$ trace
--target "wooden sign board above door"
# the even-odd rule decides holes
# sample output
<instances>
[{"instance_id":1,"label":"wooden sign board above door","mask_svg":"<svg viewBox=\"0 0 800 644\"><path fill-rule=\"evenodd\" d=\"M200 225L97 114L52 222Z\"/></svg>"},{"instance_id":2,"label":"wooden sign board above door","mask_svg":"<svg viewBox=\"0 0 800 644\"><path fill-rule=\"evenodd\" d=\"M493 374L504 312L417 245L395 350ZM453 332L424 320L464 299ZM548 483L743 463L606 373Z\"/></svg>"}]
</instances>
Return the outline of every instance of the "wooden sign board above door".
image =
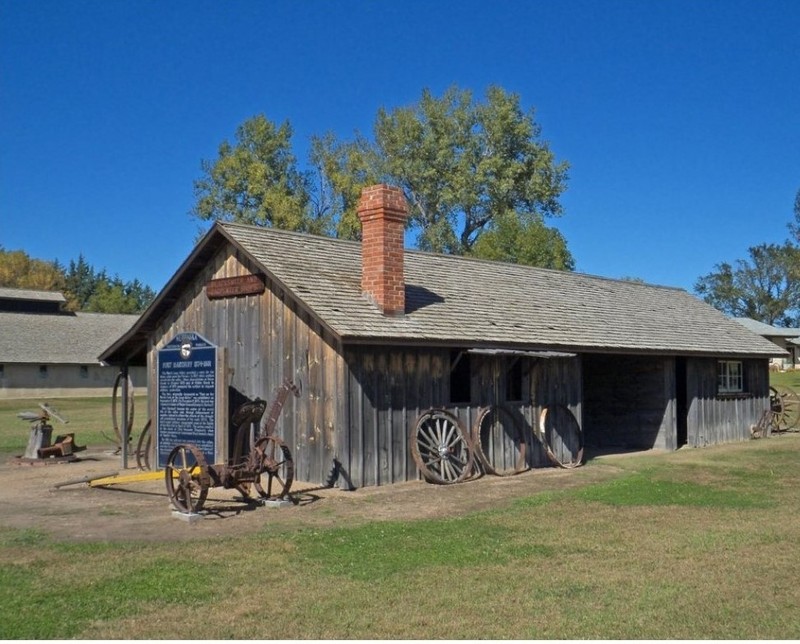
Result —
<instances>
[{"instance_id":1,"label":"wooden sign board above door","mask_svg":"<svg viewBox=\"0 0 800 644\"><path fill-rule=\"evenodd\" d=\"M218 299L249 295L255 295L262 294L265 290L265 284L264 277L260 275L251 274L226 278L212 279L206 285L206 294L209 299Z\"/></svg>"}]
</instances>

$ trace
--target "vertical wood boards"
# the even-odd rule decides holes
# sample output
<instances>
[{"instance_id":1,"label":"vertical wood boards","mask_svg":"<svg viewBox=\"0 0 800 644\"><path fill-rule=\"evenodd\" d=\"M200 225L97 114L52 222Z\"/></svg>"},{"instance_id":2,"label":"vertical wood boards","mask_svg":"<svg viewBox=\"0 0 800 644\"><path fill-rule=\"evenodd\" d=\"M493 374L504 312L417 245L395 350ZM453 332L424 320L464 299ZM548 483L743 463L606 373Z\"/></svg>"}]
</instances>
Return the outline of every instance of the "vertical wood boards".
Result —
<instances>
[{"instance_id":1,"label":"vertical wood boards","mask_svg":"<svg viewBox=\"0 0 800 644\"><path fill-rule=\"evenodd\" d=\"M743 360L745 393L724 396L718 393L718 360L711 358L695 358L687 360L688 413L687 422L687 444L698 447L726 442L746 440L750 438L750 427L756 424L762 414L769 406L769 377L767 360Z\"/></svg>"},{"instance_id":2,"label":"vertical wood boards","mask_svg":"<svg viewBox=\"0 0 800 644\"><path fill-rule=\"evenodd\" d=\"M297 480L323 484L329 479L333 467L338 438L345 416L339 401L343 367L337 341L315 321L275 283L268 279L265 293L208 300L203 287L212 279L254 274L258 269L229 247L221 250L180 293L173 307L164 317L148 342L149 373L154 374L154 352L177 333L183 331L196 331L218 346L225 349L228 365L225 383L233 393L251 399L259 396L270 403L285 378L291 378L301 389L301 397L288 396L275 430L276 434L286 441L295 459ZM151 416L154 399L150 396Z\"/></svg>"}]
</instances>

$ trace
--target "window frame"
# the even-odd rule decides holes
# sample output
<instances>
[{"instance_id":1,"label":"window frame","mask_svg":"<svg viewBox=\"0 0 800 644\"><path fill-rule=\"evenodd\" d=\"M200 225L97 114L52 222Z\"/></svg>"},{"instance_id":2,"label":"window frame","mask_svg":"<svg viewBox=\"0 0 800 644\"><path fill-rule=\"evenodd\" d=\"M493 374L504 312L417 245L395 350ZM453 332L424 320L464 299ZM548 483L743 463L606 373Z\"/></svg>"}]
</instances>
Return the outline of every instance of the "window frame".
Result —
<instances>
[{"instance_id":1,"label":"window frame","mask_svg":"<svg viewBox=\"0 0 800 644\"><path fill-rule=\"evenodd\" d=\"M717 360L717 392L721 395L733 395L745 393L744 362L741 360Z\"/></svg>"}]
</instances>

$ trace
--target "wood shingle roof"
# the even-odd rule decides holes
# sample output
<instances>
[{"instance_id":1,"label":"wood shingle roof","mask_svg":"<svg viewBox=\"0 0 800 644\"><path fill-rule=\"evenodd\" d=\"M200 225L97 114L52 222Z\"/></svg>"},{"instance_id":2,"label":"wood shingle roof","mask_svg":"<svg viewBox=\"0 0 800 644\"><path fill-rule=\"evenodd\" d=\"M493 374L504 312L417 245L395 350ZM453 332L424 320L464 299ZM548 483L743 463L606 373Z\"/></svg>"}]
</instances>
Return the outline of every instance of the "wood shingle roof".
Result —
<instances>
[{"instance_id":1,"label":"wood shingle roof","mask_svg":"<svg viewBox=\"0 0 800 644\"><path fill-rule=\"evenodd\" d=\"M88 313L58 314L12 312L0 312L0 363L69 364L97 364L100 353L112 342L128 331L139 317L135 315Z\"/></svg>"},{"instance_id":2,"label":"wood shingle roof","mask_svg":"<svg viewBox=\"0 0 800 644\"><path fill-rule=\"evenodd\" d=\"M453 346L564 351L747 357L783 355L779 348L683 290L525 266L405 250L406 315L387 318L361 289L361 243L232 223L215 224L133 328L100 356L107 362L143 358L147 334L157 323L161 315L178 300L181 289L226 241L249 257L262 271L285 288L298 303L345 343L434 344Z\"/></svg>"},{"instance_id":3,"label":"wood shingle roof","mask_svg":"<svg viewBox=\"0 0 800 644\"><path fill-rule=\"evenodd\" d=\"M524 266L412 251L405 252L406 316L386 318L360 290L361 255L359 243L236 224L220 224L220 230L285 287L344 341L395 341L560 349L584 351L724 355L776 355L776 346L749 331L684 290Z\"/></svg>"}]
</instances>

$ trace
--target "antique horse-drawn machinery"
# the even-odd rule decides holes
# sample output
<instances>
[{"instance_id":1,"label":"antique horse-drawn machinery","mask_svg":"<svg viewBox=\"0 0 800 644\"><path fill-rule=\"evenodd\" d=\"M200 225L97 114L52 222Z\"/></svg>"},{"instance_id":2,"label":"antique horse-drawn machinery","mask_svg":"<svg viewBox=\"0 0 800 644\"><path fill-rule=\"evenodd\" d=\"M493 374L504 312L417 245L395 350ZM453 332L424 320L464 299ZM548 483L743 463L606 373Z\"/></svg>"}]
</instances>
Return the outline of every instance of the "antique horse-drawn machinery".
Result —
<instances>
[{"instance_id":1,"label":"antique horse-drawn machinery","mask_svg":"<svg viewBox=\"0 0 800 644\"><path fill-rule=\"evenodd\" d=\"M265 422L256 433L254 428L259 426L266 409L266 402L258 398L240 406L232 415L231 424L237 428L232 457L224 464L208 464L202 451L193 444L178 444L172 449L167 458L164 474L167 493L175 509L182 513L197 513L201 511L211 487L222 487L226 489L236 489L242 496L243 500L272 501L288 500L294 474L294 464L290 450L282 440L273 434L279 416L290 391L297 397L300 391L288 378L280 387Z\"/></svg>"}]
</instances>

